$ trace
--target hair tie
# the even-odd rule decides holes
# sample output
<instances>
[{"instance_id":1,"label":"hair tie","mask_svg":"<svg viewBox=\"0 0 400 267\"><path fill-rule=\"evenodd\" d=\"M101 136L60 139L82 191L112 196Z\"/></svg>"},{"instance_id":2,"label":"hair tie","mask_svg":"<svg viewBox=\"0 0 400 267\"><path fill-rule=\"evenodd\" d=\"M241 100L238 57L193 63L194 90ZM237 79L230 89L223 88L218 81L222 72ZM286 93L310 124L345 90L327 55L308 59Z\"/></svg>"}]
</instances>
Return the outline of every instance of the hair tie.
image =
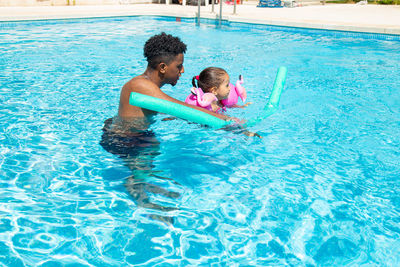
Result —
<instances>
[{"instance_id":1,"label":"hair tie","mask_svg":"<svg viewBox=\"0 0 400 267\"><path fill-rule=\"evenodd\" d=\"M199 76L198 75L194 77L196 78L194 79L199 80Z\"/></svg>"}]
</instances>

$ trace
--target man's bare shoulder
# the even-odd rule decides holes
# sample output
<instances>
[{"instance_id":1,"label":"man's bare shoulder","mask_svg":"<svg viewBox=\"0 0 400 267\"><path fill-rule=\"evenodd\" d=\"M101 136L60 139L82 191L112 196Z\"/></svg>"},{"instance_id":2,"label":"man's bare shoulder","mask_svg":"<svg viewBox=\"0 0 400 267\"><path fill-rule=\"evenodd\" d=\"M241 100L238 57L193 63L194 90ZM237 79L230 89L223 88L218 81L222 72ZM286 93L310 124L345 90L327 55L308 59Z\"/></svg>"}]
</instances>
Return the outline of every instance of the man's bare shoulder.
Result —
<instances>
[{"instance_id":1,"label":"man's bare shoulder","mask_svg":"<svg viewBox=\"0 0 400 267\"><path fill-rule=\"evenodd\" d=\"M153 82L142 75L134 77L130 80L123 86L121 91L118 115L123 119L127 119L135 117L142 117L150 115L156 112L146 110L130 105L129 103L130 93L135 92L140 93L155 97L162 98L164 94L158 86Z\"/></svg>"},{"instance_id":2,"label":"man's bare shoulder","mask_svg":"<svg viewBox=\"0 0 400 267\"><path fill-rule=\"evenodd\" d=\"M133 78L129 81L123 86L123 90L126 90L130 92L136 92L146 94L148 94L155 90L160 90L160 88L153 82L141 75Z\"/></svg>"}]
</instances>

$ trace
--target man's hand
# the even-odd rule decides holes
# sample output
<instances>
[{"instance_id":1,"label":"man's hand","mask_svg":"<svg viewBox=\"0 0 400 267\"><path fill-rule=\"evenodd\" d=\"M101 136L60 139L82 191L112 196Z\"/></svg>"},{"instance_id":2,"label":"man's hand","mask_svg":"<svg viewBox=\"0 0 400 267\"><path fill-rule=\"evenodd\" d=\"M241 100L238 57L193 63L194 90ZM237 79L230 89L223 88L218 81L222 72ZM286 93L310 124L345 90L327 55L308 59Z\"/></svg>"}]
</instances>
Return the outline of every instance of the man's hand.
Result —
<instances>
[{"instance_id":1,"label":"man's hand","mask_svg":"<svg viewBox=\"0 0 400 267\"><path fill-rule=\"evenodd\" d=\"M162 119L162 121L169 121L177 119L176 117L169 117Z\"/></svg>"}]
</instances>

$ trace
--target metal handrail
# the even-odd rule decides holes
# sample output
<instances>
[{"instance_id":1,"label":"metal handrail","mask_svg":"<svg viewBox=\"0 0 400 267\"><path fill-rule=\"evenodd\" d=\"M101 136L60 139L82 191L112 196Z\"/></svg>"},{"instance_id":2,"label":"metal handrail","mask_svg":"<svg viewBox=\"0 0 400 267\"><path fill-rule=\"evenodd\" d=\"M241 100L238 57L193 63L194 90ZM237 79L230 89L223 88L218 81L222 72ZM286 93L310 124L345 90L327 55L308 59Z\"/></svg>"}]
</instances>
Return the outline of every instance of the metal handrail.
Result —
<instances>
[{"instance_id":1,"label":"metal handrail","mask_svg":"<svg viewBox=\"0 0 400 267\"><path fill-rule=\"evenodd\" d=\"M198 4L197 19L196 25L199 26L200 26L200 20L201 0L198 0ZM221 26L222 22L222 1L224 0L219 0L220 8L218 20L218 26ZM233 15L236 15L237 5L237 0L233 0L234 2L234 6ZM212 2L212 8L211 12L214 13L214 1L216 0L211 0ZM206 1L208 0L204 0Z\"/></svg>"},{"instance_id":2,"label":"metal handrail","mask_svg":"<svg viewBox=\"0 0 400 267\"><path fill-rule=\"evenodd\" d=\"M196 0L198 1L198 5L197 20L197 24L196 22L197 26L200 26L200 12L201 0Z\"/></svg>"},{"instance_id":3,"label":"metal handrail","mask_svg":"<svg viewBox=\"0 0 400 267\"><path fill-rule=\"evenodd\" d=\"M222 18L222 0L218 0L220 1L220 5L219 20L219 24L218 24L220 28L221 24Z\"/></svg>"}]
</instances>

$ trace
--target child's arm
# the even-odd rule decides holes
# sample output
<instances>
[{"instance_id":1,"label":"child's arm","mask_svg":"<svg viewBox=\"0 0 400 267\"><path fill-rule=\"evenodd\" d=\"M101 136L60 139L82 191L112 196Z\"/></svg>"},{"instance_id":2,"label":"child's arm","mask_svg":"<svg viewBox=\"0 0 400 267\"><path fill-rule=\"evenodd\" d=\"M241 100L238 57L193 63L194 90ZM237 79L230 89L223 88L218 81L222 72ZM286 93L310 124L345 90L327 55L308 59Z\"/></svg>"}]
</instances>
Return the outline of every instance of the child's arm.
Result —
<instances>
[{"instance_id":1,"label":"child's arm","mask_svg":"<svg viewBox=\"0 0 400 267\"><path fill-rule=\"evenodd\" d=\"M244 108L253 103L251 102L247 102L249 103L245 103L244 105L238 105L236 104L230 107L231 108Z\"/></svg>"}]
</instances>

